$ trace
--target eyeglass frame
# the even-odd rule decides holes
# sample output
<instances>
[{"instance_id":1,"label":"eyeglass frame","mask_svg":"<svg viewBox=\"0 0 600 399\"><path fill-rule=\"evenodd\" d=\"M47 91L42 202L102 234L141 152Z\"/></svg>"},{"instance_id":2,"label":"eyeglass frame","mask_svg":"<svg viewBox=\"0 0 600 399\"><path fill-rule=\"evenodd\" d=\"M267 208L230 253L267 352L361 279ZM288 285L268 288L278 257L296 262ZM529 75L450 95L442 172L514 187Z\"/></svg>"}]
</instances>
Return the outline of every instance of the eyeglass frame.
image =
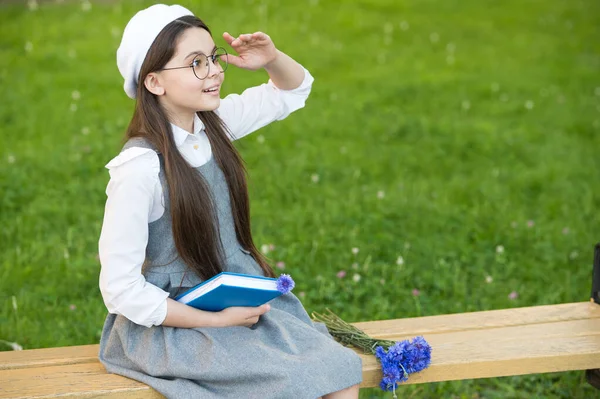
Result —
<instances>
[{"instance_id":1,"label":"eyeglass frame","mask_svg":"<svg viewBox=\"0 0 600 399\"><path fill-rule=\"evenodd\" d=\"M210 74L210 63L216 66L215 62L216 62L217 57L215 54L218 50L222 50L225 54L223 55L228 56L227 50L223 47L215 47L211 54L207 56L207 55L201 52L198 52L192 61L191 65L176 67L164 68L157 70L159 71L168 70L172 70L188 68L192 68L193 73L196 78L200 80L205 80ZM207 60L211 59L208 65L208 69L207 74L204 78L199 78L196 73L194 69L194 63L196 59L199 55L203 55L207 57ZM225 68L218 73L224 73L227 69L229 64L226 58L226 64Z\"/></svg>"}]
</instances>

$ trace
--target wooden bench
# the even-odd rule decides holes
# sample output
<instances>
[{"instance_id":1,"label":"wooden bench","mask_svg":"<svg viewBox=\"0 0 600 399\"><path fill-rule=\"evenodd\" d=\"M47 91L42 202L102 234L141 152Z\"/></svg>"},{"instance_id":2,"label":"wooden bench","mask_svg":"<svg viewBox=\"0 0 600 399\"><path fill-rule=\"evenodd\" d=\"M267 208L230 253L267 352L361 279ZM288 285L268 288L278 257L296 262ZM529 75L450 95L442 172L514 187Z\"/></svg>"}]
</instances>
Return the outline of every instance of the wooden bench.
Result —
<instances>
[{"instance_id":1,"label":"wooden bench","mask_svg":"<svg viewBox=\"0 0 600 399\"><path fill-rule=\"evenodd\" d=\"M421 372L411 375L407 383L412 384L432 382L600 368L600 305L589 302L575 303L391 320L353 323L371 336L394 340L423 335L433 347L431 367ZM58 398L62 397L93 398L161 398L160 394L143 384L120 376L107 373L97 359L98 345L86 345L60 348L39 349L9 352L0 352L0 398ZM377 387L382 376L377 360L372 356L361 355L363 362L363 387Z\"/></svg>"},{"instance_id":2,"label":"wooden bench","mask_svg":"<svg viewBox=\"0 0 600 399\"><path fill-rule=\"evenodd\" d=\"M591 302L584 302L411 318L352 323L373 337L397 340L423 335L432 346L432 364L427 370L411 375L406 383L411 384L577 370L587 370L588 381L598 388L600 360L600 247L596 245ZM117 375L107 373L97 358L98 344L58 348L37 349L11 352L0 352L0 398L162 398L160 394L143 384ZM375 357L361 354L363 363L363 381L360 387L377 387L381 379L381 370Z\"/></svg>"}]
</instances>

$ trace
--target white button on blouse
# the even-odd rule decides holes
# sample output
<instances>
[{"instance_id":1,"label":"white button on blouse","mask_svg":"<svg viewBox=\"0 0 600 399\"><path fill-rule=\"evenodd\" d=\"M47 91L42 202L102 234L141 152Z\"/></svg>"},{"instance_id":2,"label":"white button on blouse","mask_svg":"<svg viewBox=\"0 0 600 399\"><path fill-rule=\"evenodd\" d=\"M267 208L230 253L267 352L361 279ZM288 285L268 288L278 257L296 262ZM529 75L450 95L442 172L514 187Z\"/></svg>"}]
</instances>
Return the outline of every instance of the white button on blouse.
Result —
<instances>
[{"instance_id":1,"label":"white button on blouse","mask_svg":"<svg viewBox=\"0 0 600 399\"><path fill-rule=\"evenodd\" d=\"M141 272L148 240L148 223L160 218L165 210L162 204L163 193L159 178L159 159L155 152L147 148L133 147L122 152L105 165L111 175L106 190L107 198L102 229L99 241L99 254L101 265L99 284L105 305L110 313L120 314L134 322L148 327L161 324L166 318L168 293L146 281ZM272 122L286 118L290 113L303 107L312 87L313 78L305 68L305 77L300 86L292 90L282 90L276 87L272 81L246 90L241 95L233 94L225 96L216 112L230 130L233 140L243 137ZM195 115L193 135L171 123L176 146L187 162L193 167L198 167L209 161L212 156L210 144L201 120Z\"/></svg>"}]
</instances>

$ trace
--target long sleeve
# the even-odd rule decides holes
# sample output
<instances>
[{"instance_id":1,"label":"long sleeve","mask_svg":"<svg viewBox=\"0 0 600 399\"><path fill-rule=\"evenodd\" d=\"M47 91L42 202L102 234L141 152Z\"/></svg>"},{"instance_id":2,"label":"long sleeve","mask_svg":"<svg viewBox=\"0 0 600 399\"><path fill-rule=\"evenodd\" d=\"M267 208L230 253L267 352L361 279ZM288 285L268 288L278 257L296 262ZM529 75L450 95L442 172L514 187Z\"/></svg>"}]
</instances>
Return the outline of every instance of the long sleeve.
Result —
<instances>
[{"instance_id":1,"label":"long sleeve","mask_svg":"<svg viewBox=\"0 0 600 399\"><path fill-rule=\"evenodd\" d=\"M99 254L101 265L99 284L103 299L109 312L122 315L135 323L149 327L163 323L167 312L166 300L169 294L161 289L147 282L142 274L142 268L145 258L145 252L148 240L148 225L155 199L157 184L160 188L158 176L160 166L157 154L150 150L139 148L130 148L119 155L107 165L111 177L106 189L107 199L102 229L99 241Z\"/></svg>"},{"instance_id":2,"label":"long sleeve","mask_svg":"<svg viewBox=\"0 0 600 399\"><path fill-rule=\"evenodd\" d=\"M222 99L219 107L216 112L228 127L232 135L231 140L239 139L251 133L272 122L283 119L293 112L303 107L310 93L314 79L308 70L304 69L305 75L303 82L297 88L290 90L283 90L276 87L270 79L267 83L247 89L240 94L231 94Z\"/></svg>"}]
</instances>

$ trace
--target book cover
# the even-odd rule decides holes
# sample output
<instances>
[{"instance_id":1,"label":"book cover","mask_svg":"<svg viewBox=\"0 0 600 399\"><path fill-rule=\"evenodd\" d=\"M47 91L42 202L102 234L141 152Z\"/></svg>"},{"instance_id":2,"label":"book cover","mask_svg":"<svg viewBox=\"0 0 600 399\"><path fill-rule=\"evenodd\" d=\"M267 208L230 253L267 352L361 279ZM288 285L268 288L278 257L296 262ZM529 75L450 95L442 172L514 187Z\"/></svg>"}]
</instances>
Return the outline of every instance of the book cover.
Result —
<instances>
[{"instance_id":1,"label":"book cover","mask_svg":"<svg viewBox=\"0 0 600 399\"><path fill-rule=\"evenodd\" d=\"M259 306L283 294L277 287L277 279L273 278L228 272L222 272L177 296L175 300L201 310L210 311L220 311L226 308L234 306L247 306L254 307Z\"/></svg>"}]
</instances>

